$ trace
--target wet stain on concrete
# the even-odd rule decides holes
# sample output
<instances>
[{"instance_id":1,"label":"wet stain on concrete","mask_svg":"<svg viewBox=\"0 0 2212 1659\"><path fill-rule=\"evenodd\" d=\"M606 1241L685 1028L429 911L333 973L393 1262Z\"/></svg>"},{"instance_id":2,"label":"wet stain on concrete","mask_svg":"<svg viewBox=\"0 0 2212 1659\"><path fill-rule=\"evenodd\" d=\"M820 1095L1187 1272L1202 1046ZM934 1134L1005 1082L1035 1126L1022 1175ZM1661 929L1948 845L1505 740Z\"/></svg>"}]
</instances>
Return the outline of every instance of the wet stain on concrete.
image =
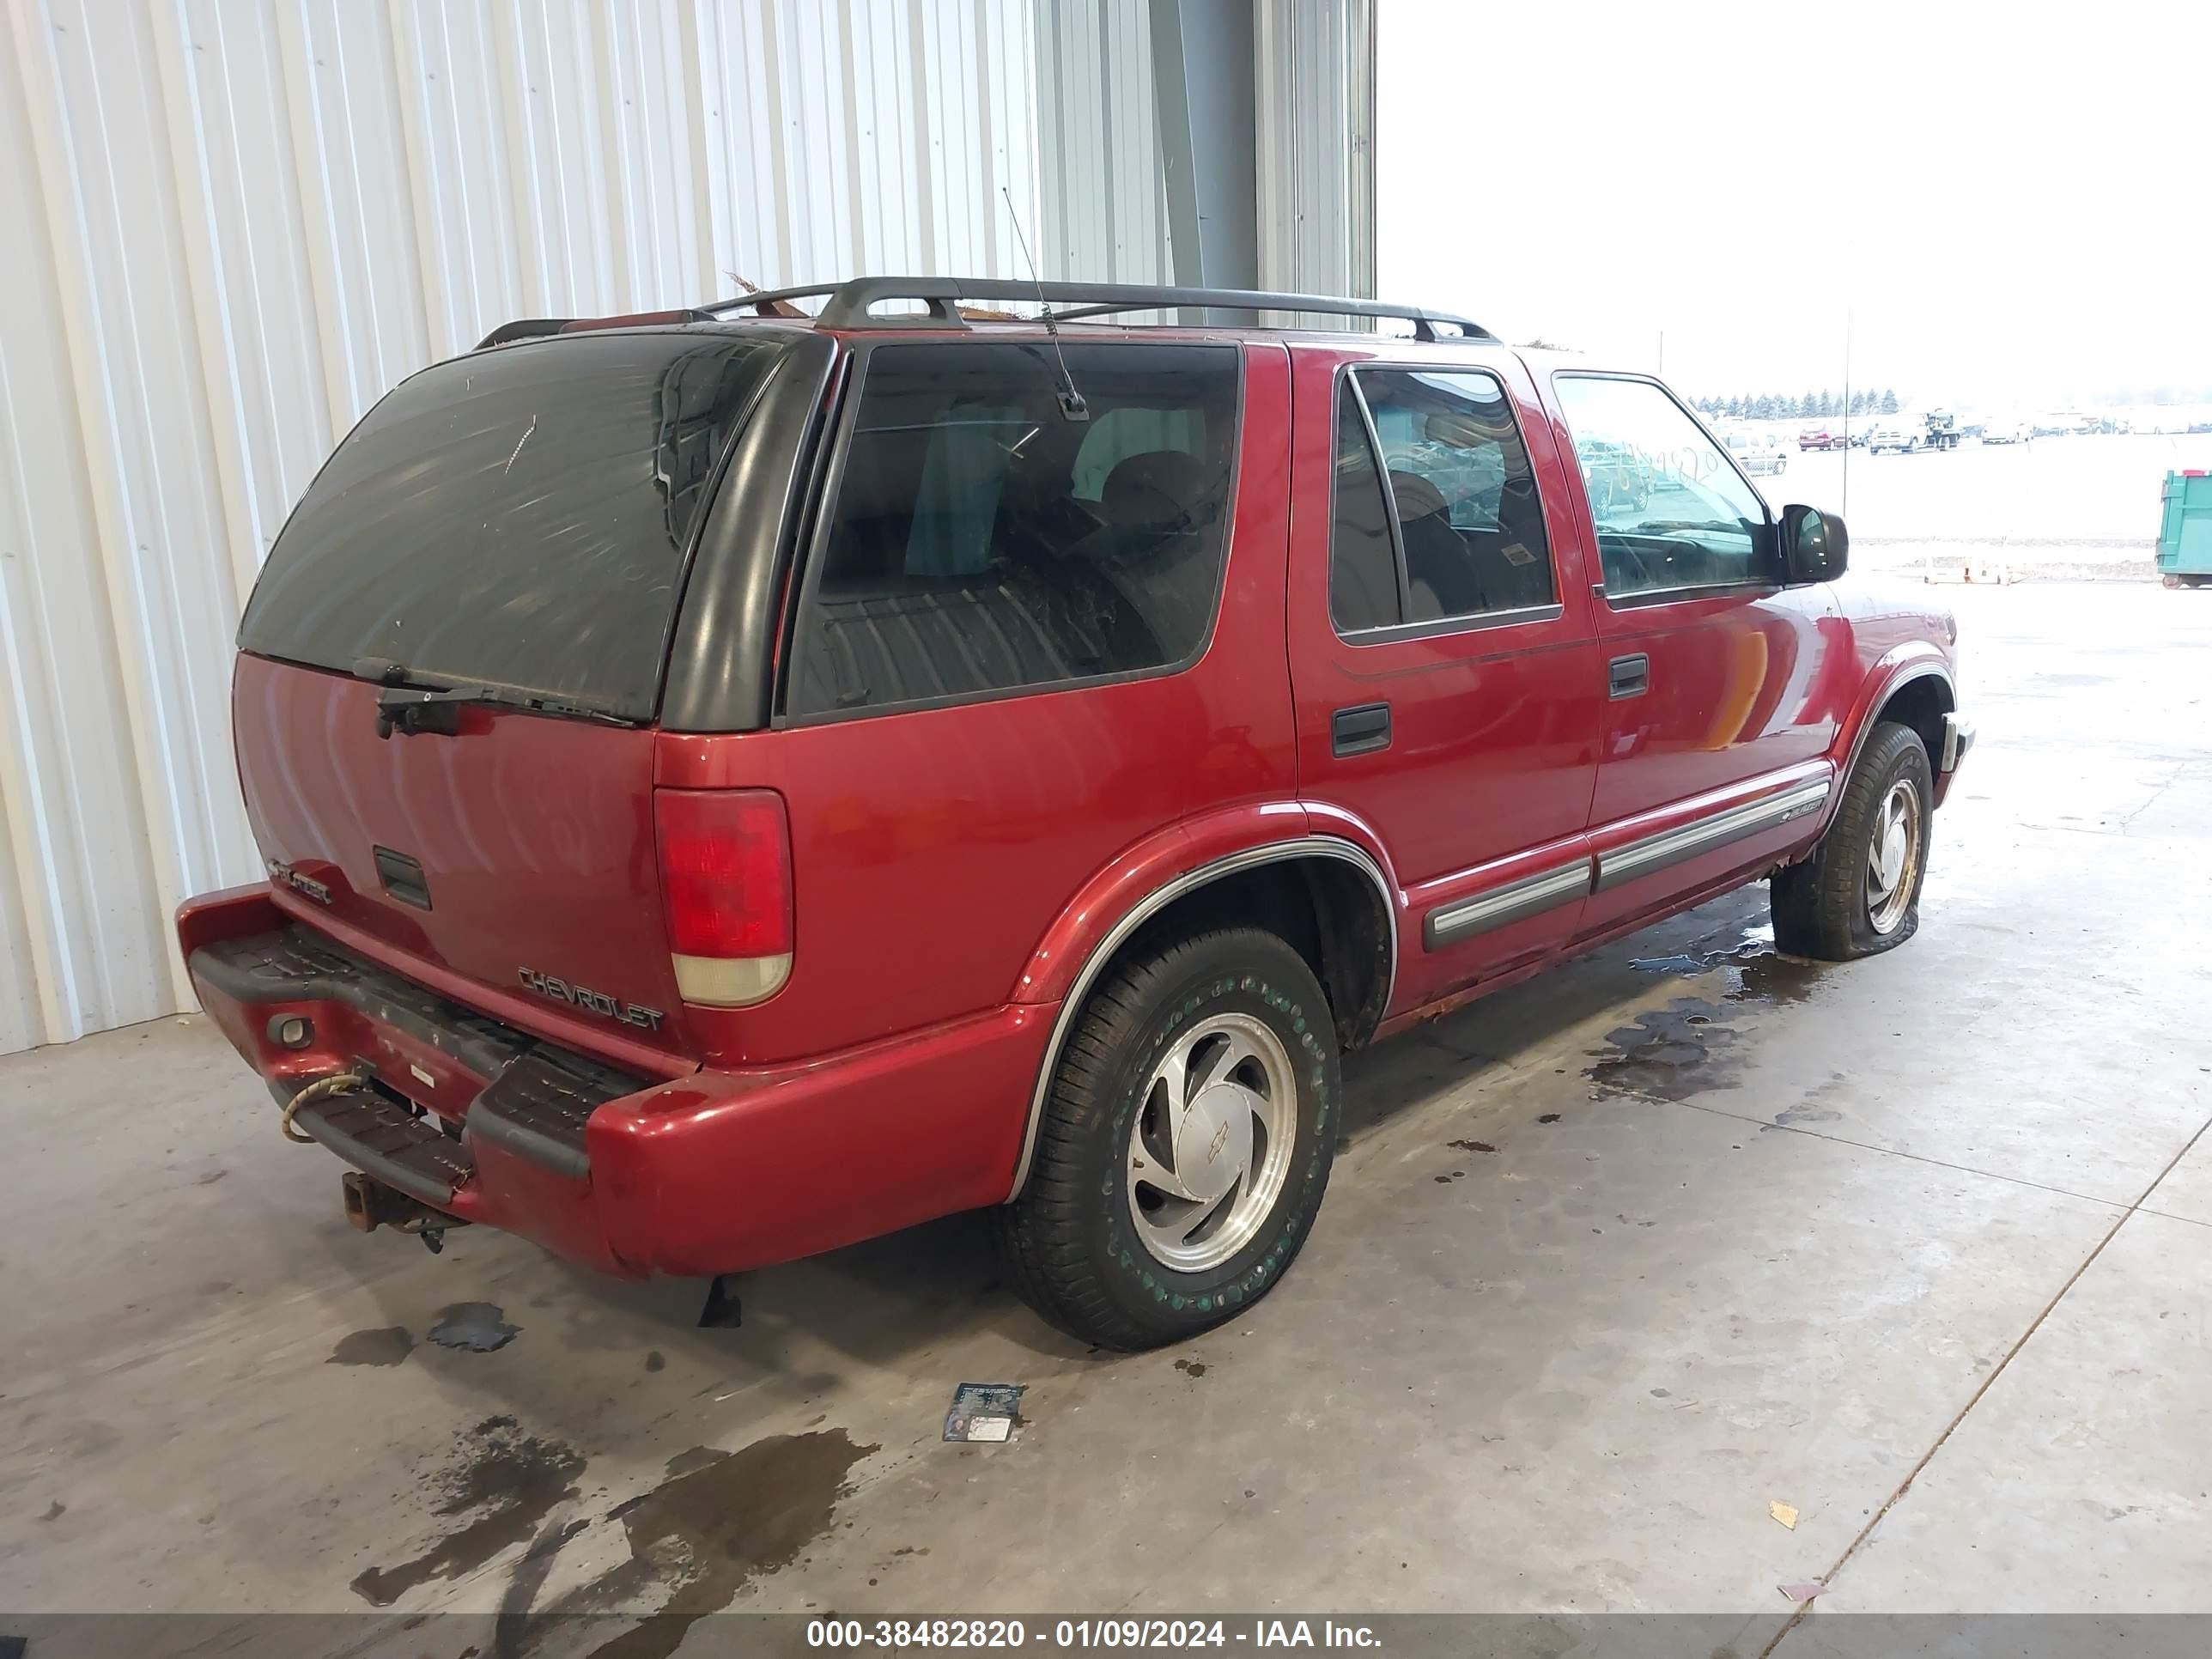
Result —
<instances>
[{"instance_id":1,"label":"wet stain on concrete","mask_svg":"<svg viewBox=\"0 0 2212 1659\"><path fill-rule=\"evenodd\" d=\"M1731 965L1739 982L1725 994L1728 1000L1737 1002L1759 1002L1789 1006L1807 1001L1820 984L1826 969L1822 964L1766 951L1737 958Z\"/></svg>"},{"instance_id":2,"label":"wet stain on concrete","mask_svg":"<svg viewBox=\"0 0 2212 1659\"><path fill-rule=\"evenodd\" d=\"M665 1370L666 1364L665 1357L660 1351L648 1351L644 1364L644 1369L649 1373L655 1373Z\"/></svg>"},{"instance_id":3,"label":"wet stain on concrete","mask_svg":"<svg viewBox=\"0 0 2212 1659\"><path fill-rule=\"evenodd\" d=\"M1205 1362L1180 1358L1175 1363L1175 1369L1194 1378L1202 1377L1206 1374L1208 1368Z\"/></svg>"},{"instance_id":4,"label":"wet stain on concrete","mask_svg":"<svg viewBox=\"0 0 2212 1659\"><path fill-rule=\"evenodd\" d=\"M1552 1124L1561 1121L1562 1114L1554 1112L1539 1115L1535 1121L1540 1124Z\"/></svg>"},{"instance_id":5,"label":"wet stain on concrete","mask_svg":"<svg viewBox=\"0 0 2212 1659\"><path fill-rule=\"evenodd\" d=\"M50 1522L59 1518L66 1510L66 1505L58 1500L50 1503L49 1508L38 1517L40 1522Z\"/></svg>"},{"instance_id":6,"label":"wet stain on concrete","mask_svg":"<svg viewBox=\"0 0 2212 1659\"><path fill-rule=\"evenodd\" d=\"M195 1184L202 1186L210 1185L219 1182L226 1177L229 1172L228 1168L216 1170L198 1176Z\"/></svg>"},{"instance_id":7,"label":"wet stain on concrete","mask_svg":"<svg viewBox=\"0 0 2212 1659\"><path fill-rule=\"evenodd\" d=\"M550 1571L559 1550L590 1524L585 1517L575 1517L565 1522L548 1522L532 1540L509 1578L494 1625L492 1651L500 1659L528 1652L534 1644L531 1607Z\"/></svg>"},{"instance_id":8,"label":"wet stain on concrete","mask_svg":"<svg viewBox=\"0 0 2212 1659\"><path fill-rule=\"evenodd\" d=\"M455 1438L455 1462L433 1482L439 1494L433 1514L463 1522L422 1554L388 1568L370 1567L351 1581L355 1592L376 1607L388 1606L410 1589L431 1579L451 1579L477 1568L501 1551L529 1539L556 1504L575 1498L586 1459L562 1443L525 1434L511 1415L489 1417Z\"/></svg>"},{"instance_id":9,"label":"wet stain on concrete","mask_svg":"<svg viewBox=\"0 0 2212 1659\"><path fill-rule=\"evenodd\" d=\"M1735 1087L1735 1065L1729 1051L1737 1038L1732 1028L1712 1022L1719 1010L1715 1005L1697 999L1679 999L1668 1008L1639 1014L1636 1024L1607 1034L1608 1049L1601 1051L1586 1073L1594 1082L1656 1097L1680 1101L1711 1091Z\"/></svg>"},{"instance_id":10,"label":"wet stain on concrete","mask_svg":"<svg viewBox=\"0 0 2212 1659\"><path fill-rule=\"evenodd\" d=\"M720 1449L702 1446L694 1446L671 1457L665 1466L665 1474L672 1479L688 1475L715 1466L732 1455ZM634 1499L616 1510L611 1518L617 1518L642 1499Z\"/></svg>"},{"instance_id":11,"label":"wet stain on concrete","mask_svg":"<svg viewBox=\"0 0 2212 1659\"><path fill-rule=\"evenodd\" d=\"M1844 1115L1838 1110L1820 1107L1808 1101L1790 1107L1777 1115L1773 1121L1774 1126L1785 1128L1838 1121Z\"/></svg>"},{"instance_id":12,"label":"wet stain on concrete","mask_svg":"<svg viewBox=\"0 0 2212 1659\"><path fill-rule=\"evenodd\" d=\"M351 1366L362 1365L382 1367L396 1365L404 1362L415 1346L415 1337L403 1326L359 1330L339 1340L325 1363Z\"/></svg>"},{"instance_id":13,"label":"wet stain on concrete","mask_svg":"<svg viewBox=\"0 0 2212 1659\"><path fill-rule=\"evenodd\" d=\"M613 1510L625 1529L630 1557L558 1599L550 1607L512 1627L517 1638L502 1650L512 1656L529 1651L529 1632L560 1629L556 1616L625 1611L657 1585L668 1589L661 1610L594 1649L590 1659L667 1659L697 1620L726 1607L751 1579L789 1565L833 1527L836 1504L850 1492L848 1476L854 1465L879 1447L855 1442L842 1428L766 1437L735 1452L695 1448L670 1460L663 1483Z\"/></svg>"},{"instance_id":14,"label":"wet stain on concrete","mask_svg":"<svg viewBox=\"0 0 2212 1659\"><path fill-rule=\"evenodd\" d=\"M488 1353L504 1346L518 1334L520 1328L504 1322L502 1310L495 1304L471 1302L449 1305L441 1310L439 1318L428 1333L430 1340L441 1347Z\"/></svg>"},{"instance_id":15,"label":"wet stain on concrete","mask_svg":"<svg viewBox=\"0 0 2212 1659\"><path fill-rule=\"evenodd\" d=\"M1645 973L1692 976L1725 969L1732 982L1724 994L1726 1000L1784 1005L1800 1003L1809 998L1827 971L1824 964L1778 953L1772 945L1771 927L1752 930L1741 942L1725 950L1692 952L1631 961L1631 969Z\"/></svg>"},{"instance_id":16,"label":"wet stain on concrete","mask_svg":"<svg viewBox=\"0 0 2212 1659\"><path fill-rule=\"evenodd\" d=\"M1632 959L1629 965L1635 971L1657 975L1695 975L1709 971L1717 964L1702 955L1685 952L1660 957Z\"/></svg>"},{"instance_id":17,"label":"wet stain on concrete","mask_svg":"<svg viewBox=\"0 0 2212 1659\"><path fill-rule=\"evenodd\" d=\"M1479 1153L1495 1153L1497 1149L1493 1145L1478 1140L1468 1139L1453 1139L1445 1143L1449 1147Z\"/></svg>"}]
</instances>

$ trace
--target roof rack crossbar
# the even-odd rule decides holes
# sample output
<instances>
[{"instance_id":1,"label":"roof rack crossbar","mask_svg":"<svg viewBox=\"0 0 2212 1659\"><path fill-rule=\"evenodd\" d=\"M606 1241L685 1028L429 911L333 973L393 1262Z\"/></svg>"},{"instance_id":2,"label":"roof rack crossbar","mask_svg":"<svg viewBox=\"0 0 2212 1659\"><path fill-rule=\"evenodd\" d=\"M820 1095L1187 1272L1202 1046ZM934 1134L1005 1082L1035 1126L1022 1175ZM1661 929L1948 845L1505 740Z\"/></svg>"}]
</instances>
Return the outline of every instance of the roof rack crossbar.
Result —
<instances>
[{"instance_id":1,"label":"roof rack crossbar","mask_svg":"<svg viewBox=\"0 0 2212 1659\"><path fill-rule=\"evenodd\" d=\"M1469 339L1493 339L1490 332L1464 317L1390 302L1341 296L1186 287L943 277L866 277L836 284L760 291L698 307L710 313L764 308L774 301L817 298L827 300L814 320L831 328L967 326L957 307L963 301L1028 301L1072 307L1054 312L1055 320L1075 320L1139 310L1200 308L1391 319L1413 322L1418 337L1435 340L1439 324ZM875 315L873 306L895 300L920 301L927 314Z\"/></svg>"},{"instance_id":2,"label":"roof rack crossbar","mask_svg":"<svg viewBox=\"0 0 2212 1659\"><path fill-rule=\"evenodd\" d=\"M719 314L755 308L763 316L771 314L766 307L776 302L832 295L841 291L838 284L817 284L767 290L755 290L738 296L710 302L696 308L705 313Z\"/></svg>"}]
</instances>

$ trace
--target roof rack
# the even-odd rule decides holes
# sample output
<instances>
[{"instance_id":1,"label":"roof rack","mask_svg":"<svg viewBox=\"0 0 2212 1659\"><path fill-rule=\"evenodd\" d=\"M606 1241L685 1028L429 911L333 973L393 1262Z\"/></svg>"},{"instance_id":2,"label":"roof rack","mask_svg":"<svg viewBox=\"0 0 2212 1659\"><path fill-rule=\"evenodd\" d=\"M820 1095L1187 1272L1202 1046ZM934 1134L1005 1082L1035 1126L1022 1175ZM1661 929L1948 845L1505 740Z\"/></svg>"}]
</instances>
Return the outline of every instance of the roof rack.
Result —
<instances>
[{"instance_id":1,"label":"roof rack","mask_svg":"<svg viewBox=\"0 0 2212 1659\"><path fill-rule=\"evenodd\" d=\"M951 329L969 326L958 308L962 301L1030 301L1072 307L1053 313L1054 322L1081 320L1132 311L1197 307L1404 319L1413 324L1416 338L1434 340L1440 324L1470 339L1494 339L1488 331L1461 316L1377 301L1339 296L1184 287L943 277L865 277L838 283L757 291L697 307L705 314L753 310L767 316L775 302L820 297L826 301L814 321L839 328L936 326ZM927 314L874 315L872 307L890 299L923 301Z\"/></svg>"},{"instance_id":2,"label":"roof rack","mask_svg":"<svg viewBox=\"0 0 2212 1659\"><path fill-rule=\"evenodd\" d=\"M689 307L597 318L548 318L516 319L500 325L477 343L477 350L550 335L648 325L712 320L708 311Z\"/></svg>"}]
</instances>

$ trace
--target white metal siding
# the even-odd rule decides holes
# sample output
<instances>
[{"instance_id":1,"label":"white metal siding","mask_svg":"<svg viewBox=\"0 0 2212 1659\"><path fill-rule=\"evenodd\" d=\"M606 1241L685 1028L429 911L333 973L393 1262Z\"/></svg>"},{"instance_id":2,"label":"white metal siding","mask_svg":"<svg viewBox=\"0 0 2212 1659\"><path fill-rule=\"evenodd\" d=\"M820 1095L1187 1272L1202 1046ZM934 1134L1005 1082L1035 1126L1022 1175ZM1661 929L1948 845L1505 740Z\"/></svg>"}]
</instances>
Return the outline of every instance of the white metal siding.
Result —
<instances>
[{"instance_id":1,"label":"white metal siding","mask_svg":"<svg viewBox=\"0 0 2212 1659\"><path fill-rule=\"evenodd\" d=\"M1255 6L1257 228L1260 286L1282 291L1372 296L1375 269L1373 149L1374 0L1261 0Z\"/></svg>"},{"instance_id":2,"label":"white metal siding","mask_svg":"<svg viewBox=\"0 0 2212 1659\"><path fill-rule=\"evenodd\" d=\"M338 437L395 380L515 317L647 310L762 286L870 272L1024 275L1004 190L1047 276L1164 282L1171 271L1158 165L1148 6L1115 0L0 0L0 223L11 240L0 285L0 1053L152 1017L191 1003L167 918L185 896L258 876L230 754L228 684L234 620L283 518ZM1348 107L1365 131L1356 80L1369 0L1261 0L1261 80L1274 52L1297 88L1261 89L1262 173L1344 197L1346 158L1315 131ZM1271 223L1264 277L1287 278L1346 209Z\"/></svg>"}]
</instances>

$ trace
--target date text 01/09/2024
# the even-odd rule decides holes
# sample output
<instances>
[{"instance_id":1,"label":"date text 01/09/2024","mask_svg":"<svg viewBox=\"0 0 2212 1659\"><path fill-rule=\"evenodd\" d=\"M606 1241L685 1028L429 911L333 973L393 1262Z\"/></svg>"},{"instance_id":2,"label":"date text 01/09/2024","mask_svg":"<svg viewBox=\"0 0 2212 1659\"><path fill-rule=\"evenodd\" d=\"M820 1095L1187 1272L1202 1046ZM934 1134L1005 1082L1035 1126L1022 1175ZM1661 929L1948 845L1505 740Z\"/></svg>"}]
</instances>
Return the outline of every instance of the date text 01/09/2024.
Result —
<instances>
[{"instance_id":1,"label":"date text 01/09/2024","mask_svg":"<svg viewBox=\"0 0 2212 1659\"><path fill-rule=\"evenodd\" d=\"M1254 1620L1243 1626L1223 1620L1111 1619L1064 1619L1050 1621L1002 1618L976 1619L939 1618L923 1620L813 1620L807 1622L806 1638L809 1647L889 1650L916 1649L1018 1648L1030 1644L1061 1649L1166 1649L1225 1647L1378 1649L1382 1640L1370 1626L1302 1619Z\"/></svg>"}]
</instances>

